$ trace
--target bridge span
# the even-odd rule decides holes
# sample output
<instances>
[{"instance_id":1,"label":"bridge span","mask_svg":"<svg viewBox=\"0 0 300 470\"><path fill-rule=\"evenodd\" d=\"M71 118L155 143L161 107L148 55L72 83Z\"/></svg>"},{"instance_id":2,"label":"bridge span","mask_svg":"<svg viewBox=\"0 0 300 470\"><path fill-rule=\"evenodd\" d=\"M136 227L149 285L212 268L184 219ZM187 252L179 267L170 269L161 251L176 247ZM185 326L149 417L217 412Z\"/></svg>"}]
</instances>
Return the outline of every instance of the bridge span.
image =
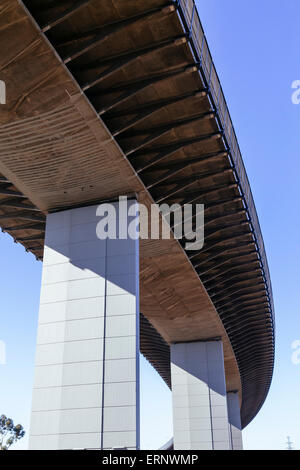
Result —
<instances>
[{"instance_id":1,"label":"bridge span","mask_svg":"<svg viewBox=\"0 0 300 470\"><path fill-rule=\"evenodd\" d=\"M139 448L139 348L173 391L174 449L241 449L241 430L254 418L266 398L272 378L274 359L274 310L271 283L262 235L251 191L233 125L202 26L193 0L43 0L0 0L0 79L6 84L6 103L0 107L0 227L44 263L43 272L30 443L31 448L74 448L78 447L95 448ZM148 208L153 204L205 204L205 245L195 252L185 249L185 240L177 240L170 226L170 239L100 240L96 238L96 210L100 203L109 201L119 208L118 196L128 196L133 209L140 202Z\"/></svg>"}]
</instances>

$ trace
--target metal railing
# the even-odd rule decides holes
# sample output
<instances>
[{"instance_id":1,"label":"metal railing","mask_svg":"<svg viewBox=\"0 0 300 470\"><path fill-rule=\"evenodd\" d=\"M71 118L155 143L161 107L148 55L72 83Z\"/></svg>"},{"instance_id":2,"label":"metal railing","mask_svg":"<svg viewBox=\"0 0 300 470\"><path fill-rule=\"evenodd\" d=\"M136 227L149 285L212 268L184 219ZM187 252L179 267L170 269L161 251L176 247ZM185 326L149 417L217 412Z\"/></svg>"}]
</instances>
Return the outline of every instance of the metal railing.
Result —
<instances>
[{"instance_id":1,"label":"metal railing","mask_svg":"<svg viewBox=\"0 0 300 470\"><path fill-rule=\"evenodd\" d=\"M252 227L253 233L259 252L260 260L266 285L272 313L272 319L275 326L274 315L274 310L272 289L269 270L260 226L252 194L249 182L244 165L241 154L236 135L222 89L211 55L194 0L176 0L181 19L189 35L191 44L197 61L200 65L200 70L214 108L215 108L220 126L224 132L223 136L233 163L238 181L243 195L248 214Z\"/></svg>"}]
</instances>

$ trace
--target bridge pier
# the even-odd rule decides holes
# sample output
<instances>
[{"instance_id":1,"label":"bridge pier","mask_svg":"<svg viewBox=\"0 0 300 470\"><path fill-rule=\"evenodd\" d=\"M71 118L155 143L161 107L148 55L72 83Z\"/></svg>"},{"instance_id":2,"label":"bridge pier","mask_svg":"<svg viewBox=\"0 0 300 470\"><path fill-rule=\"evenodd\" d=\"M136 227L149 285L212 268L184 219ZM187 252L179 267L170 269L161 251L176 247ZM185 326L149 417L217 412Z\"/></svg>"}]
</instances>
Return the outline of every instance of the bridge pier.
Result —
<instances>
[{"instance_id":1,"label":"bridge pier","mask_svg":"<svg viewBox=\"0 0 300 470\"><path fill-rule=\"evenodd\" d=\"M230 443L224 365L222 340L208 340L204 341L171 344L171 371L173 410L174 444L174 450L230 450Z\"/></svg>"},{"instance_id":2,"label":"bridge pier","mask_svg":"<svg viewBox=\"0 0 300 470\"><path fill-rule=\"evenodd\" d=\"M234 392L228 392L227 395L228 417L229 421L229 427L231 447L232 450L243 450L242 434L241 425L240 409L239 398L238 394L235 390Z\"/></svg>"},{"instance_id":3,"label":"bridge pier","mask_svg":"<svg viewBox=\"0 0 300 470\"><path fill-rule=\"evenodd\" d=\"M139 449L139 241L131 239L99 239L96 234L96 228L100 219L96 214L97 206L89 206L51 214L47 218L46 234L39 317L35 372L29 445L29 449L120 448ZM118 213L119 203L114 203L117 215L117 226L128 228L128 220ZM138 205L133 199L129 205Z\"/></svg>"}]
</instances>

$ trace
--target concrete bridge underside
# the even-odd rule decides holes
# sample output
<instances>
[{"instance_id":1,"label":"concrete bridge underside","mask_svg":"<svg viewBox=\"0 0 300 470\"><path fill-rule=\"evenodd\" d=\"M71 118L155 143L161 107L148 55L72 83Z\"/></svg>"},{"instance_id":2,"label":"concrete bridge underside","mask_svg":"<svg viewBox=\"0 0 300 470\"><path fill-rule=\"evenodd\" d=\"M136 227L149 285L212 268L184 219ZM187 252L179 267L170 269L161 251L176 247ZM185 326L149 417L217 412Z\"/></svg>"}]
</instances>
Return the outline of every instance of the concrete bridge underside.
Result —
<instances>
[{"instance_id":1,"label":"concrete bridge underside","mask_svg":"<svg viewBox=\"0 0 300 470\"><path fill-rule=\"evenodd\" d=\"M145 319L141 323L141 349L170 386L169 347L172 343L221 338L223 342L227 392L238 390L241 406L242 426L246 426L258 412L267 394L272 377L274 354L274 333L272 295L263 244L247 179L241 160L237 159L238 149L222 92L214 93L218 80L212 65L208 68L210 55L199 25L194 19L193 2L156 0L137 2L119 0L43 1L1 0L0 5L0 42L7 44L0 57L0 73L7 86L7 104L0 108L0 226L40 260L43 255L46 215L55 211L92 204L121 195L134 195L148 207L154 203L205 203L205 246L199 253L186 253L181 243L173 238L169 240L142 240L140 247L140 307ZM200 43L202 57L198 57Z\"/></svg>"}]
</instances>

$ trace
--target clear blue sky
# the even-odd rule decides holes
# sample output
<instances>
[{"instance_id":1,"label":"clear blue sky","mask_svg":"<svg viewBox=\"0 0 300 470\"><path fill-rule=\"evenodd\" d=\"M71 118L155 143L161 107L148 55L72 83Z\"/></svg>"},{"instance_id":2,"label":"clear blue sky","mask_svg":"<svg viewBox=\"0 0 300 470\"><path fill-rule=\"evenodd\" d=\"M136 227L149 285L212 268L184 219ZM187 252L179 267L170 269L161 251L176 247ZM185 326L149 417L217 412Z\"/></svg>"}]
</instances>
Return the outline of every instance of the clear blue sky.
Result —
<instances>
[{"instance_id":1,"label":"clear blue sky","mask_svg":"<svg viewBox=\"0 0 300 470\"><path fill-rule=\"evenodd\" d=\"M300 80L299 34L300 0L253 0L249 3L238 0L200 0L197 5L231 113L254 195L264 237L272 278L275 301L277 329L277 345L275 373L270 393L261 412L244 432L245 449L284 449L287 434L291 436L295 449L300 449L300 408L299 404L300 368L291 362L291 343L300 338L300 303L299 290L300 258L299 235L299 180L300 168L299 149L300 107L291 103L291 85L294 80ZM1 257L0 284L1 288L0 339L7 344L7 365L0 365L0 413L6 413L28 429L30 409L41 269L42 265L38 262L20 246L15 244L8 235L0 234L0 251ZM171 437L172 430L171 415L171 396L166 386L143 359L141 363L142 443L144 448L157 448ZM27 448L25 438L18 448Z\"/></svg>"}]
</instances>

